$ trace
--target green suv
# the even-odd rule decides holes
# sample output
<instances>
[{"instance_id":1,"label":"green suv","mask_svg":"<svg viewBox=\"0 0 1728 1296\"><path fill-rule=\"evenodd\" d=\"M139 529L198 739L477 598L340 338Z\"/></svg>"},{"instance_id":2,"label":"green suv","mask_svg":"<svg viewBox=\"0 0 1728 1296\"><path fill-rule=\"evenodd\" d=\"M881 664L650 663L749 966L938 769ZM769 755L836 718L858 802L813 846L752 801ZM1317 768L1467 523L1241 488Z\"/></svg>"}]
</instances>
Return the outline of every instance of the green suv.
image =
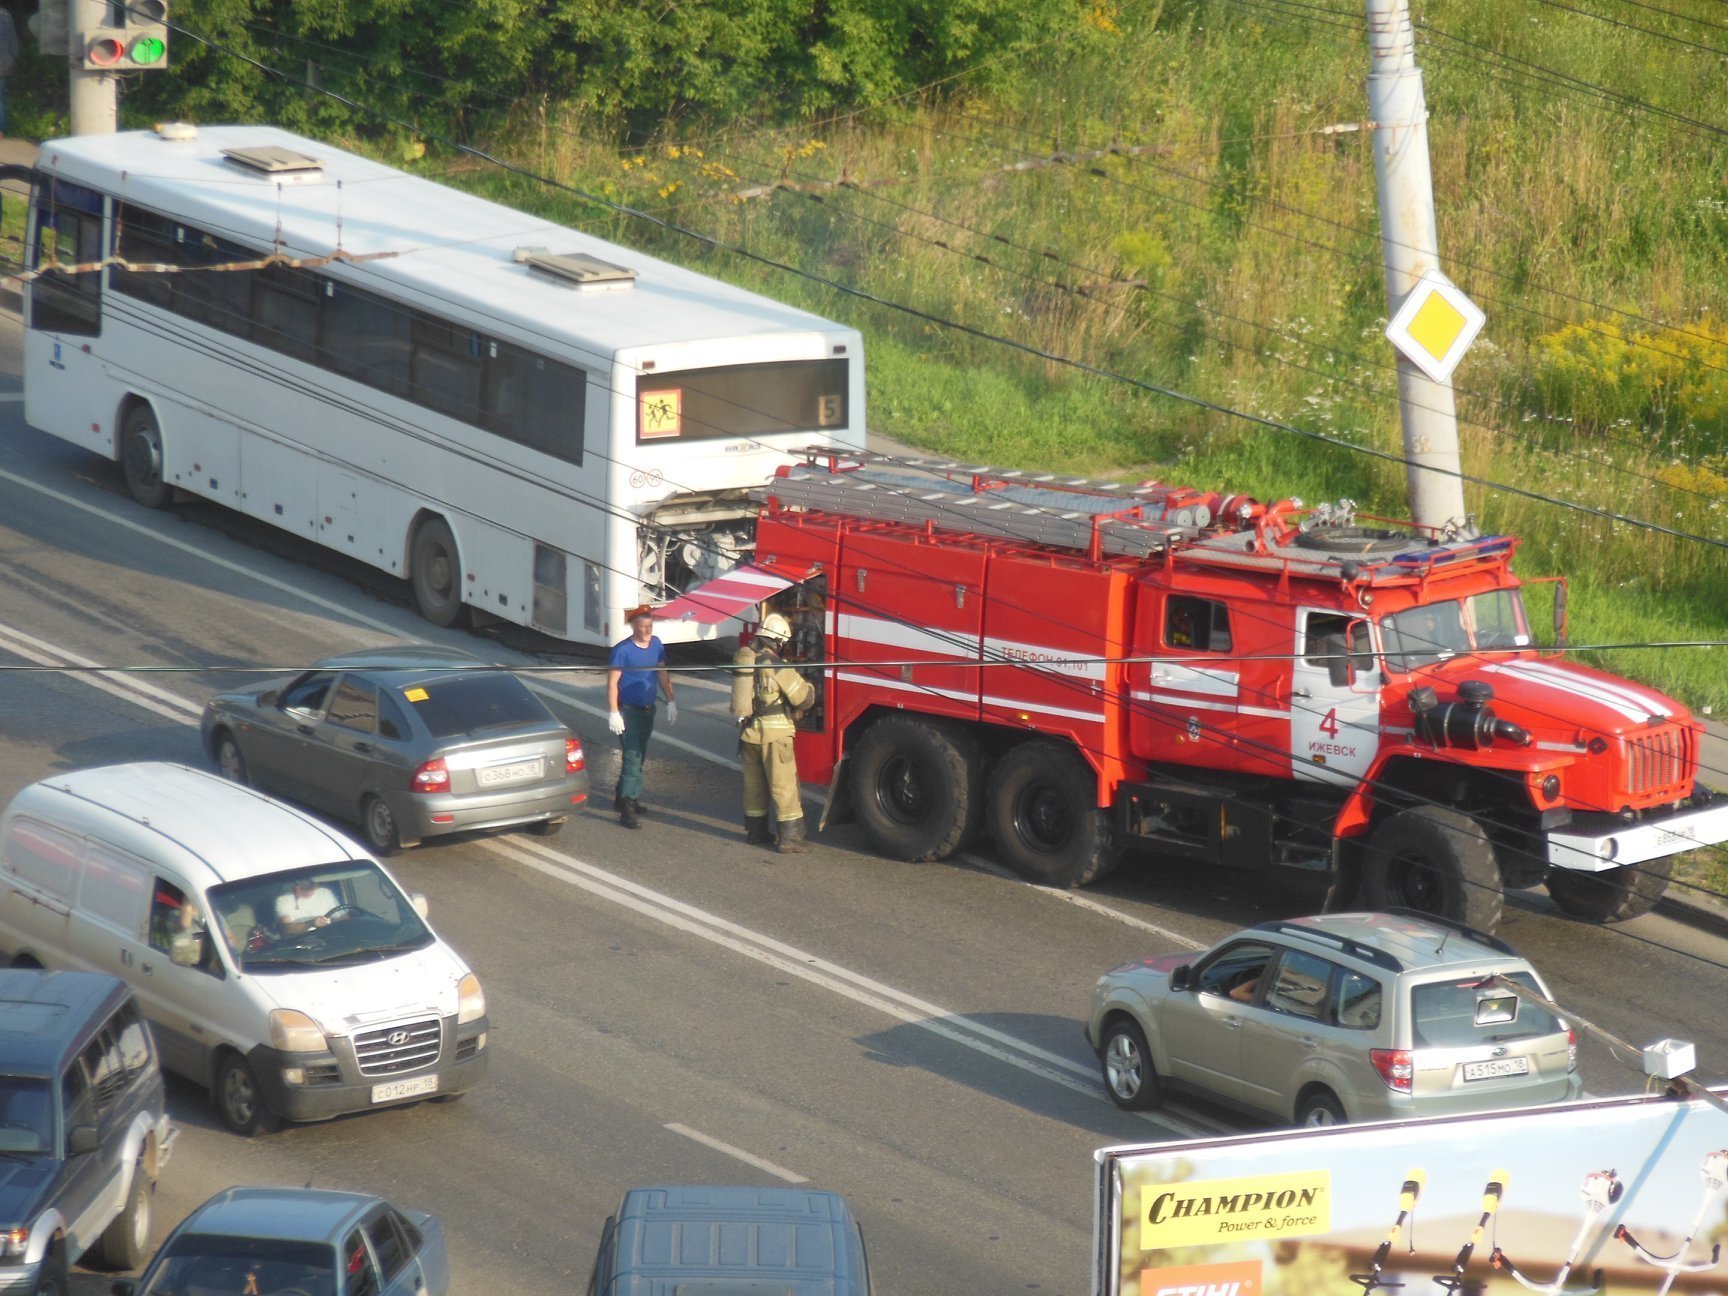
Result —
<instances>
[{"instance_id":1,"label":"green suv","mask_svg":"<svg viewBox=\"0 0 1728 1296\"><path fill-rule=\"evenodd\" d=\"M1236 933L1203 953L1158 956L1120 966L1099 978L1086 1032L1113 1102L1128 1110L1156 1107L1167 1089L1184 1089L1275 1121L1311 1126L1470 1112L1564 1101L1581 1095L1575 1033L1551 1011L1489 979L1498 977L1550 998L1532 966L1495 938L1426 914L1392 912L1325 915L1271 922Z\"/></svg>"}]
</instances>

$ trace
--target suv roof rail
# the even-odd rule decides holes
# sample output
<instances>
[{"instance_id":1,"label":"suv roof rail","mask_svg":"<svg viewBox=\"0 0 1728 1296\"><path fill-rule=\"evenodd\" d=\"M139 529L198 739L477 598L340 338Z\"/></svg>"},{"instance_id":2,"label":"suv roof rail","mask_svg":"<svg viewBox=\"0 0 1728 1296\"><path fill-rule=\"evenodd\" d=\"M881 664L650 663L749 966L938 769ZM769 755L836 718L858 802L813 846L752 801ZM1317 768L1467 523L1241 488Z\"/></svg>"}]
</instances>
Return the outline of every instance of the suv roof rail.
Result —
<instances>
[{"instance_id":1,"label":"suv roof rail","mask_svg":"<svg viewBox=\"0 0 1728 1296\"><path fill-rule=\"evenodd\" d=\"M1389 907L1380 911L1399 917L1420 919L1448 929L1453 932L1467 937L1509 956L1516 956L1516 951L1501 938L1474 928L1460 921L1435 914L1406 907Z\"/></svg>"},{"instance_id":2,"label":"suv roof rail","mask_svg":"<svg viewBox=\"0 0 1728 1296\"><path fill-rule=\"evenodd\" d=\"M1258 925L1253 929L1309 937L1336 947L1345 953L1395 972L1403 972L1405 968L1399 959L1391 953L1362 943L1350 937L1290 920L1273 920Z\"/></svg>"}]
</instances>

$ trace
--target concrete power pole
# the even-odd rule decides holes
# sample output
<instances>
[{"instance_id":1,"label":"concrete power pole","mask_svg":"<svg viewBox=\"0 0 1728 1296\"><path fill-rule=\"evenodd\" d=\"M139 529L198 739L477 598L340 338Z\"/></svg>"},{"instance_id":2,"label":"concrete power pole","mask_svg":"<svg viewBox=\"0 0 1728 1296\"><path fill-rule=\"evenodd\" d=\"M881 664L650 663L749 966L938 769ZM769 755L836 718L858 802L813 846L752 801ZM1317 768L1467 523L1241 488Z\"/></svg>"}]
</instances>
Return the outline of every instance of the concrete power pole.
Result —
<instances>
[{"instance_id":1,"label":"concrete power pole","mask_svg":"<svg viewBox=\"0 0 1728 1296\"><path fill-rule=\"evenodd\" d=\"M111 72L87 68L85 54L89 41L96 32L124 25L124 17L116 24L109 0L69 0L70 36L69 61L69 110L71 135L115 133L117 129L117 76Z\"/></svg>"},{"instance_id":2,"label":"concrete power pole","mask_svg":"<svg viewBox=\"0 0 1728 1296\"><path fill-rule=\"evenodd\" d=\"M1367 82L1389 308L1392 316L1425 273L1439 268L1423 80L1415 61L1412 29L1407 0L1365 0L1372 66ZM1424 527L1466 526L1453 388L1450 382L1435 382L1401 354L1397 366L1407 479L1413 520Z\"/></svg>"}]
</instances>

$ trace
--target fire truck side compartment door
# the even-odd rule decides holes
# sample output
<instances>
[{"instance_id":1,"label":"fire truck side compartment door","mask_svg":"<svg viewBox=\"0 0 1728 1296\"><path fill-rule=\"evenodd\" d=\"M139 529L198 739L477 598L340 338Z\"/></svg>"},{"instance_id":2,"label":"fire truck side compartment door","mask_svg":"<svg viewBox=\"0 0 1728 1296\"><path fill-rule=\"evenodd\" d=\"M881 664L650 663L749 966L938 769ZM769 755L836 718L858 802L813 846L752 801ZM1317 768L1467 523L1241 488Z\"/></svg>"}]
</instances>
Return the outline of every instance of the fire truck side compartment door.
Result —
<instances>
[{"instance_id":1,"label":"fire truck side compartment door","mask_svg":"<svg viewBox=\"0 0 1728 1296\"><path fill-rule=\"evenodd\" d=\"M1378 661L1369 664L1357 656L1355 665L1369 668L1346 671L1349 683L1334 683L1335 659L1345 655L1347 643L1358 648L1369 640L1370 630L1366 619L1330 609L1298 608L1291 666L1291 711L1290 724L1292 765L1296 778L1331 784L1354 784L1369 770L1379 747L1380 698Z\"/></svg>"}]
</instances>

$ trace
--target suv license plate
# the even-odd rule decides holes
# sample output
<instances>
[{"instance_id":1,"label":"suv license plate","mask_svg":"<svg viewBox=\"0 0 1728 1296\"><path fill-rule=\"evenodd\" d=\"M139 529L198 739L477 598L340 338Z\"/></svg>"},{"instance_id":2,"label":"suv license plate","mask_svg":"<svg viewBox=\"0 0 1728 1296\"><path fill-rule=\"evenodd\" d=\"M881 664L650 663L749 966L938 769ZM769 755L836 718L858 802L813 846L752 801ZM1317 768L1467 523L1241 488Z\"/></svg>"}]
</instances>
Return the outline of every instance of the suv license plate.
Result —
<instances>
[{"instance_id":1,"label":"suv license plate","mask_svg":"<svg viewBox=\"0 0 1728 1296\"><path fill-rule=\"evenodd\" d=\"M438 1090L439 1076L432 1075L374 1085L371 1092L371 1102L377 1103L434 1093Z\"/></svg>"},{"instance_id":2,"label":"suv license plate","mask_svg":"<svg viewBox=\"0 0 1728 1296\"><path fill-rule=\"evenodd\" d=\"M477 771L477 781L480 786L487 787L539 779L543 776L544 764L541 757L509 764L482 768Z\"/></svg>"},{"instance_id":3,"label":"suv license plate","mask_svg":"<svg viewBox=\"0 0 1728 1296\"><path fill-rule=\"evenodd\" d=\"M1468 1082L1478 1080L1528 1074L1529 1070L1529 1059L1522 1057L1498 1059L1463 1064L1463 1079Z\"/></svg>"}]
</instances>

